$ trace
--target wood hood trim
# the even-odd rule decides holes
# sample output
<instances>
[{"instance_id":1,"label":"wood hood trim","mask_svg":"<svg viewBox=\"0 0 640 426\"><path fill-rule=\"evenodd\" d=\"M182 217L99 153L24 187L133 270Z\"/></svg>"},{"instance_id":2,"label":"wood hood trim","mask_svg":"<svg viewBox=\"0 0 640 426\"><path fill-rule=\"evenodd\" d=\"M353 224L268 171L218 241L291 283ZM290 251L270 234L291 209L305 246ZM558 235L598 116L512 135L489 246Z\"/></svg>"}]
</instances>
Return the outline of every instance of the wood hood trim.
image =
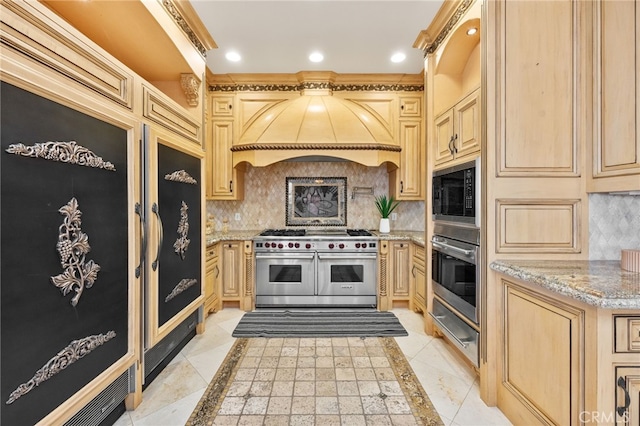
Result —
<instances>
[{"instance_id":1,"label":"wood hood trim","mask_svg":"<svg viewBox=\"0 0 640 426\"><path fill-rule=\"evenodd\" d=\"M399 164L401 147L397 140L396 129L389 121L381 116L375 110L356 100L333 97L330 90L313 89L302 91L301 96L280 102L274 102L254 115L247 118L236 143L231 148L234 166L246 161L254 166L262 166L293 158L319 155L350 160L369 166L378 166L385 162L389 162L396 166ZM389 108L396 108L395 103L389 103Z\"/></svg>"}]
</instances>

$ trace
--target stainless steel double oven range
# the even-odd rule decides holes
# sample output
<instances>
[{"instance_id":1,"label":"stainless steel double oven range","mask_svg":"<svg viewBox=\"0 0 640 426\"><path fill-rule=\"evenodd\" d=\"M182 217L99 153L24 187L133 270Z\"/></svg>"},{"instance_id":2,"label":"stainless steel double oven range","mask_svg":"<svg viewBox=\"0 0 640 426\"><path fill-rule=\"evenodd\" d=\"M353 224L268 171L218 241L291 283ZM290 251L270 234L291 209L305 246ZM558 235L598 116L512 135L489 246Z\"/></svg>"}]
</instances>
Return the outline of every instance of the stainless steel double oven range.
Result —
<instances>
[{"instance_id":1,"label":"stainless steel double oven range","mask_svg":"<svg viewBox=\"0 0 640 426\"><path fill-rule=\"evenodd\" d=\"M254 239L254 245L256 264L256 307L377 307L377 257L378 243L377 238L366 230L352 229L317 230L291 229L274 229L265 231Z\"/></svg>"},{"instance_id":2,"label":"stainless steel double oven range","mask_svg":"<svg viewBox=\"0 0 640 426\"><path fill-rule=\"evenodd\" d=\"M438 327L449 339L475 366L479 365L478 345L480 328L479 319L480 300L482 281L481 277L480 224L480 158L474 161L434 172L433 177L433 213L434 225L432 241L432 278L434 298L431 315Z\"/></svg>"}]
</instances>

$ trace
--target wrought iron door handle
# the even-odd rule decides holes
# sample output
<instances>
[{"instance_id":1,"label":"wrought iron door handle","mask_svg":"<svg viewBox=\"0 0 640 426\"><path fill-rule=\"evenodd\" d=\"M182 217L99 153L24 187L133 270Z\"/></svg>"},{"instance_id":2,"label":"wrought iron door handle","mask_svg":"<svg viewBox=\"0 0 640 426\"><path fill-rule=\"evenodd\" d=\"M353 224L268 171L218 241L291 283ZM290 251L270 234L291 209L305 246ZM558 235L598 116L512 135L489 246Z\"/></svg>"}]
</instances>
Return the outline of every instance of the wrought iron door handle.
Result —
<instances>
[{"instance_id":1,"label":"wrought iron door handle","mask_svg":"<svg viewBox=\"0 0 640 426\"><path fill-rule=\"evenodd\" d=\"M624 392L625 397L625 401L624 406L618 407L617 406L616 410L619 416L623 416L624 414L627 410L630 404L630 396L627 388L625 379L621 376L617 379L617 384Z\"/></svg>"},{"instance_id":2,"label":"wrought iron door handle","mask_svg":"<svg viewBox=\"0 0 640 426\"><path fill-rule=\"evenodd\" d=\"M141 237L140 258L138 266L135 269L135 274L136 278L139 278L141 274L141 269L143 265L146 251L146 244L145 223L144 218L142 214L142 209L140 203L135 203L135 213L139 215L140 219Z\"/></svg>"},{"instance_id":3,"label":"wrought iron door handle","mask_svg":"<svg viewBox=\"0 0 640 426\"><path fill-rule=\"evenodd\" d=\"M158 266L160 253L163 243L163 226L161 218L159 214L159 209L158 204L154 202L152 206L152 210L156 215L157 218L158 232L159 237L158 242L156 257L152 264L152 268L155 272Z\"/></svg>"}]
</instances>

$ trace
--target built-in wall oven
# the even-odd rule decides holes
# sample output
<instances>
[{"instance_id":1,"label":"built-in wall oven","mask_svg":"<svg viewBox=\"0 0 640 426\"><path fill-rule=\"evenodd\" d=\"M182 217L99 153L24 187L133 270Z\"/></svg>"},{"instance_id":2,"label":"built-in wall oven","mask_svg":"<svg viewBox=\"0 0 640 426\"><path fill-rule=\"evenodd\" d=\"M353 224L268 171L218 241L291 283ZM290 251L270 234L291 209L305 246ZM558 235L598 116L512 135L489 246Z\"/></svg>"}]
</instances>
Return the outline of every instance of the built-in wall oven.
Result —
<instances>
[{"instance_id":1,"label":"built-in wall oven","mask_svg":"<svg viewBox=\"0 0 640 426\"><path fill-rule=\"evenodd\" d=\"M480 229L476 227L436 222L431 242L432 248L432 280L434 297L431 315L439 328L469 359L474 365L478 366L479 315L478 311L479 307L481 279L480 266Z\"/></svg>"}]
</instances>

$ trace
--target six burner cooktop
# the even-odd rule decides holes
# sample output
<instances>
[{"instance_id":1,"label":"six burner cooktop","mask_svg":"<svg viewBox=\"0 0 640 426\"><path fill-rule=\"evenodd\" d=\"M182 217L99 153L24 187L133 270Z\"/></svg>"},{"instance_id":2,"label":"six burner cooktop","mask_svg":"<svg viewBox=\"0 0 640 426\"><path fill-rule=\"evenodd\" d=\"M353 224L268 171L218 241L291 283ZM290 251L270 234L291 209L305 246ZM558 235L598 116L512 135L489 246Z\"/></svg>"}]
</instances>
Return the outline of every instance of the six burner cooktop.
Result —
<instances>
[{"instance_id":1,"label":"six burner cooktop","mask_svg":"<svg viewBox=\"0 0 640 426\"><path fill-rule=\"evenodd\" d=\"M267 229L260 234L260 236L279 237L301 237L309 235L314 235L339 236L343 237L352 236L363 237L374 236L370 232L364 229L348 229L310 230L308 231L304 229Z\"/></svg>"}]
</instances>

